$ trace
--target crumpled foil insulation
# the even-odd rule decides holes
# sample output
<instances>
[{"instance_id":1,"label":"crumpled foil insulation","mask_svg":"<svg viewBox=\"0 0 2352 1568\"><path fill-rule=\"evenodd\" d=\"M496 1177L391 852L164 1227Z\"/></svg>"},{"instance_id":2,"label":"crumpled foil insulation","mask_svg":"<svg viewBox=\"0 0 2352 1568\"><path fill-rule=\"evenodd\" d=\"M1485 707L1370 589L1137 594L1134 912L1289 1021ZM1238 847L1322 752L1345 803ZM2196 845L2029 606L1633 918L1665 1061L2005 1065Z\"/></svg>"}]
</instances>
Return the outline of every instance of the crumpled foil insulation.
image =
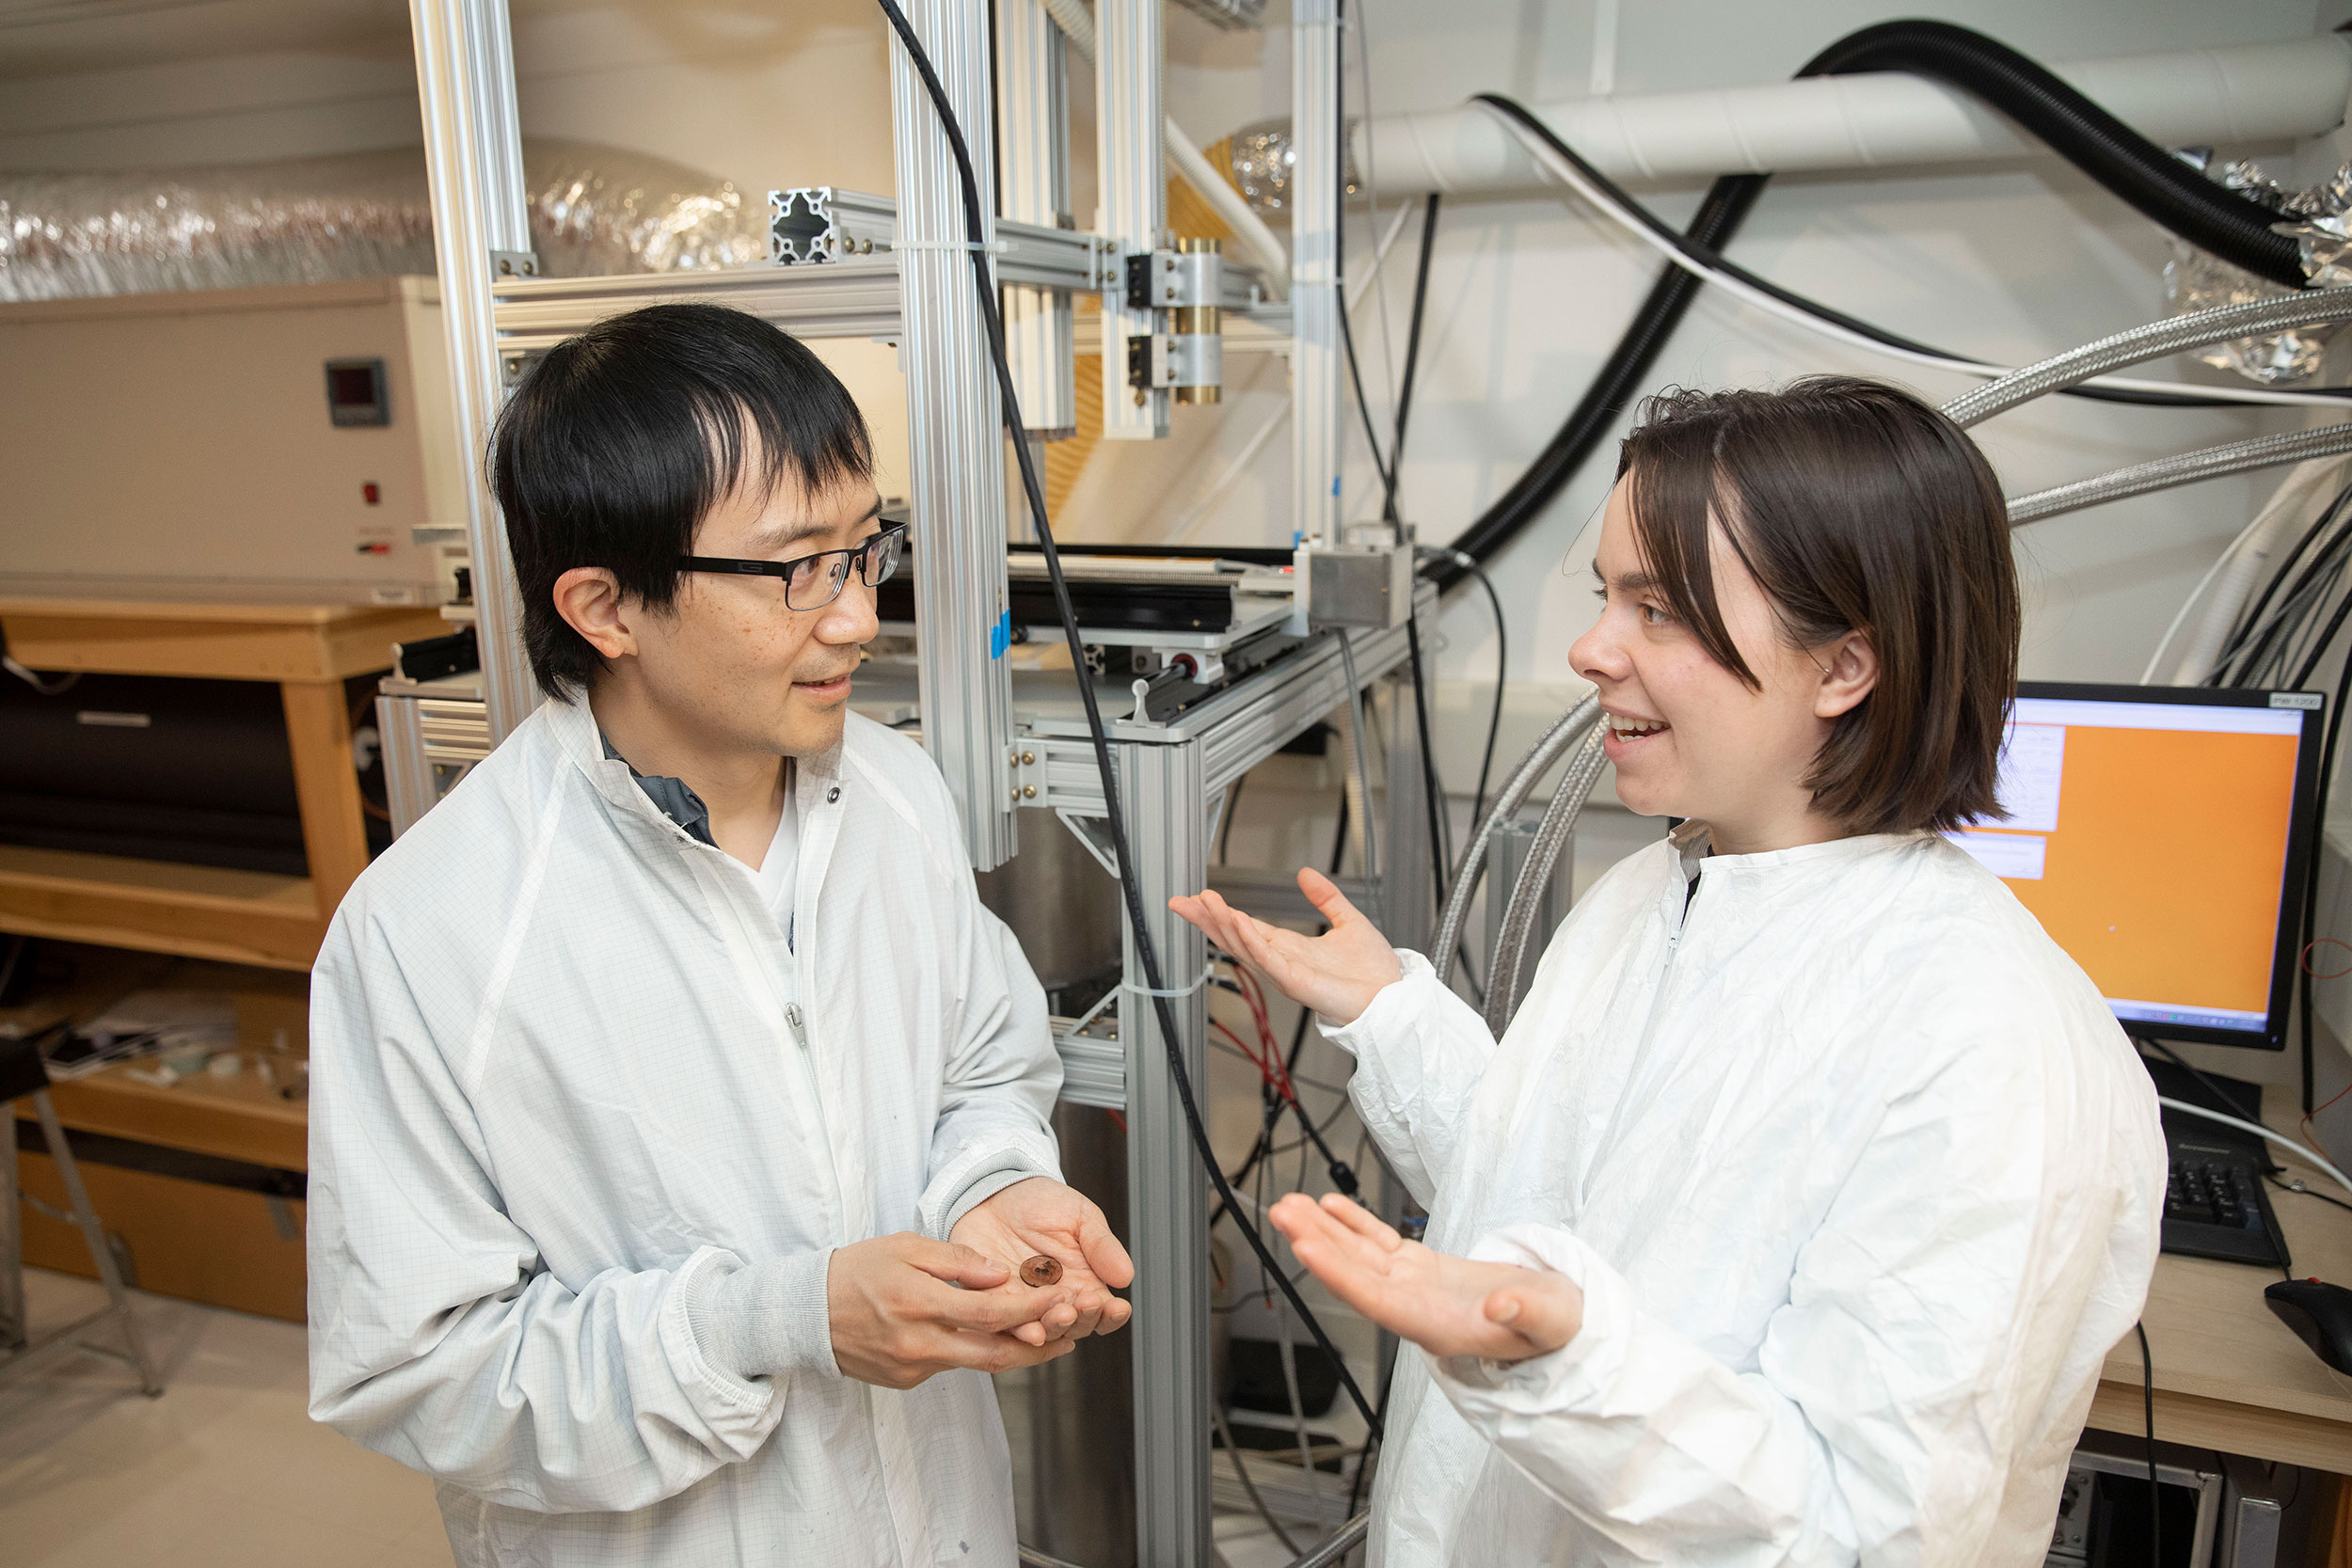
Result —
<instances>
[{"instance_id":1,"label":"crumpled foil insulation","mask_svg":"<svg viewBox=\"0 0 2352 1568\"><path fill-rule=\"evenodd\" d=\"M1296 159L1291 120L1286 117L1256 122L1233 133L1230 140L1230 166L1235 184L1249 206L1270 220L1287 221L1290 214L1293 175ZM1347 196L1359 195L1360 185L1352 152L1352 138L1357 122L1350 121L1343 145L1342 172Z\"/></svg>"},{"instance_id":2,"label":"crumpled foil insulation","mask_svg":"<svg viewBox=\"0 0 2352 1568\"><path fill-rule=\"evenodd\" d=\"M2285 189L2250 158L2217 162L2209 150L2188 150L2181 154L2217 182L2279 213L2277 230L2297 239L2305 270L2315 286L2352 284L2352 165L2345 166L2322 183L2298 191ZM2328 345L2342 324L2323 325L2217 343L2193 353L2201 361L2267 387L2286 387L2308 381L2320 372ZM2165 271L2168 300L2177 314L2276 297L2294 292L2240 268L2176 237Z\"/></svg>"},{"instance_id":3,"label":"crumpled foil insulation","mask_svg":"<svg viewBox=\"0 0 2352 1568\"><path fill-rule=\"evenodd\" d=\"M397 150L254 165L100 173L0 175L0 302L314 282L327 279L435 273L427 174L421 150ZM764 210L748 206L733 184L658 157L585 143L527 138L524 160L532 234L543 276L580 277L749 266L765 259Z\"/></svg>"}]
</instances>

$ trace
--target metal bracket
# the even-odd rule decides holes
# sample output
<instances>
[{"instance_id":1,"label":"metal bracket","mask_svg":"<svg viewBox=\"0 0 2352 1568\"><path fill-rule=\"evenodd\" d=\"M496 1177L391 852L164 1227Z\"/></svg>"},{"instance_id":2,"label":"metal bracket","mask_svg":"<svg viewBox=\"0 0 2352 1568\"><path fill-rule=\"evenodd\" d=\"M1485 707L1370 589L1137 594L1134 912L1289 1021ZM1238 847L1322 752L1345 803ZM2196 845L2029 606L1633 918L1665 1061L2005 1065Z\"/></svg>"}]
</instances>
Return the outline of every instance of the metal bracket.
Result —
<instances>
[{"instance_id":1,"label":"metal bracket","mask_svg":"<svg viewBox=\"0 0 2352 1568\"><path fill-rule=\"evenodd\" d=\"M1221 306L1223 256L1216 251L1157 250L1129 254L1124 261L1124 287L1129 310Z\"/></svg>"},{"instance_id":2,"label":"metal bracket","mask_svg":"<svg viewBox=\"0 0 2352 1568\"><path fill-rule=\"evenodd\" d=\"M1047 789L1047 776L1044 756L1032 742L1019 746L1011 752L1010 763L1013 778L1010 795L1016 804L1043 807L1052 805Z\"/></svg>"},{"instance_id":3,"label":"metal bracket","mask_svg":"<svg viewBox=\"0 0 2352 1568\"><path fill-rule=\"evenodd\" d=\"M534 251L492 250L487 254L493 279L507 277L535 277L540 276L539 262Z\"/></svg>"},{"instance_id":4,"label":"metal bracket","mask_svg":"<svg viewBox=\"0 0 2352 1568\"><path fill-rule=\"evenodd\" d=\"M1114 880L1120 879L1114 849L1102 828L1093 819L1078 816L1067 809L1055 808L1056 816Z\"/></svg>"},{"instance_id":5,"label":"metal bracket","mask_svg":"<svg viewBox=\"0 0 2352 1568\"><path fill-rule=\"evenodd\" d=\"M897 232L896 203L889 199L821 186L770 191L769 261L775 265L816 264L890 249Z\"/></svg>"},{"instance_id":6,"label":"metal bracket","mask_svg":"<svg viewBox=\"0 0 2352 1568\"><path fill-rule=\"evenodd\" d=\"M1137 390L1222 386L1222 339L1220 335L1155 333L1129 337L1128 374L1130 387Z\"/></svg>"},{"instance_id":7,"label":"metal bracket","mask_svg":"<svg viewBox=\"0 0 2352 1568\"><path fill-rule=\"evenodd\" d=\"M966 240L901 243L898 239L898 205L894 198L816 185L770 191L769 261L779 267L831 263L900 250L971 249ZM1001 219L995 223L995 240L986 247L1001 283L1059 291L1099 292L1118 287L1120 262L1107 240L1091 233Z\"/></svg>"}]
</instances>

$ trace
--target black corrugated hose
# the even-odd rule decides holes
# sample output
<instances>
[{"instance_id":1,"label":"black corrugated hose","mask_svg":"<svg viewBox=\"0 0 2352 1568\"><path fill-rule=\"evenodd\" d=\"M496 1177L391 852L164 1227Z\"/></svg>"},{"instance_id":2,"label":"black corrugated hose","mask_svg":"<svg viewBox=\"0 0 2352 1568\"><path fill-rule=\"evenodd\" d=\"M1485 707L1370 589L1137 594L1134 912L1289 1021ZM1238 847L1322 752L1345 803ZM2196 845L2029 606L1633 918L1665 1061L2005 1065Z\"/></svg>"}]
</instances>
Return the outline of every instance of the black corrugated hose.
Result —
<instances>
[{"instance_id":1,"label":"black corrugated hose","mask_svg":"<svg viewBox=\"0 0 2352 1568\"><path fill-rule=\"evenodd\" d=\"M2218 185L2137 133L2034 61L1984 34L1942 22L1905 19L1860 29L1824 49L1795 74L1799 77L1904 71L1967 91L1999 110L2106 189L2167 230L2250 272L2295 288L2305 283L2295 241L2269 230L2276 214ZM1523 475L1456 539L1455 547L1483 562L1492 557L1532 521L1579 470L1630 403L1701 286L1699 280L1670 263L1576 407ZM1719 177L1686 233L1712 249L1724 249L1741 224L1770 176L1752 174ZM1447 562L1431 574L1441 588L1452 589L1467 573Z\"/></svg>"}]
</instances>

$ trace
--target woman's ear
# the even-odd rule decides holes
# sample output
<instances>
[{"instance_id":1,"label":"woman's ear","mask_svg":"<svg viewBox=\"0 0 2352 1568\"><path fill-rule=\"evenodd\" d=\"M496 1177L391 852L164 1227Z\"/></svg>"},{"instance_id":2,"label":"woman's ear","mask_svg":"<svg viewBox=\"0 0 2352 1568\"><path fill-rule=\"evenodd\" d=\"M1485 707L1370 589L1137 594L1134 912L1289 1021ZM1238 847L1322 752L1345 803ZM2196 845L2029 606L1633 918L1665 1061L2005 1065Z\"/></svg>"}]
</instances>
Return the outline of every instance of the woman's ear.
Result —
<instances>
[{"instance_id":1,"label":"woman's ear","mask_svg":"<svg viewBox=\"0 0 2352 1568\"><path fill-rule=\"evenodd\" d=\"M1881 670L1877 654L1866 632L1851 631L1814 656L1822 670L1815 705L1816 715L1823 719L1836 719L1858 705L1873 690Z\"/></svg>"},{"instance_id":2,"label":"woman's ear","mask_svg":"<svg viewBox=\"0 0 2352 1568\"><path fill-rule=\"evenodd\" d=\"M608 568L581 567L565 571L553 586L552 600L559 615L606 660L637 653L637 640L614 576Z\"/></svg>"}]
</instances>

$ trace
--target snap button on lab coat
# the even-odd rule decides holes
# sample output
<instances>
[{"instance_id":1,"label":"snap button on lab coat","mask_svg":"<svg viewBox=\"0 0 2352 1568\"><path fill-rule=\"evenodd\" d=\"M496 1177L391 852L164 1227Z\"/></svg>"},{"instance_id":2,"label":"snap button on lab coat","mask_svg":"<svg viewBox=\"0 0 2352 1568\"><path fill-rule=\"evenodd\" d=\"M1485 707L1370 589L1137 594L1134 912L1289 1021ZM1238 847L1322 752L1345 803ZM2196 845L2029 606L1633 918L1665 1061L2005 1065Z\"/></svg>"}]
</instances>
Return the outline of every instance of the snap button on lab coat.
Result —
<instances>
[{"instance_id":1,"label":"snap button on lab coat","mask_svg":"<svg viewBox=\"0 0 2352 1568\"><path fill-rule=\"evenodd\" d=\"M837 784L828 788L826 799L829 803L837 802L842 792Z\"/></svg>"}]
</instances>

